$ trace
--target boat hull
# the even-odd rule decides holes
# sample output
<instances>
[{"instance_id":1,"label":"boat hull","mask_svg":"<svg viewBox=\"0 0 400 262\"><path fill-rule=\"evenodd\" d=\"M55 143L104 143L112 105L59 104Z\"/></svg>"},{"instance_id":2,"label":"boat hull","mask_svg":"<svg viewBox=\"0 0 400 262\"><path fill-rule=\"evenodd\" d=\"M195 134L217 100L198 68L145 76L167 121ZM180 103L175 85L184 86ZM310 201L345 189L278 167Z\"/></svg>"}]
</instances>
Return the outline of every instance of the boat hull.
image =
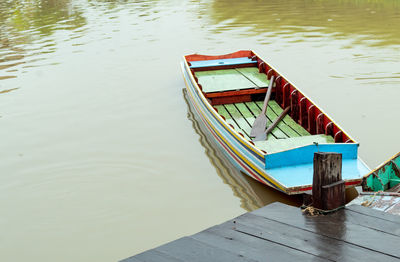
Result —
<instances>
[{"instance_id":1,"label":"boat hull","mask_svg":"<svg viewBox=\"0 0 400 262\"><path fill-rule=\"evenodd\" d=\"M314 150L330 152L338 152L346 154L346 150L350 149L352 153L352 159L347 159L343 162L346 169L345 172L351 175L343 177L347 186L355 186L360 184L362 175L369 171L368 167L357 157L357 149L358 145L342 130L337 131L338 126L334 123L335 128L329 131L338 133L346 143L343 142L338 144L300 147L295 150L298 155L307 152L307 163L300 158L285 156L285 152L274 154L269 154L257 147L252 142L226 121L224 117L218 113L218 109L210 104L220 103L214 99L211 103L211 98L206 97L192 69L194 63L200 62L188 62L185 56L181 67L186 86L187 94L191 105L200 120L222 151L234 166L247 175L256 180L286 194L300 194L312 190L312 155L310 160L310 156ZM199 61L203 59L209 59L210 57L198 55L190 55L192 61ZM319 110L318 119L325 119L332 121L323 114L321 110L313 105L315 110ZM271 157L278 158L279 161L270 162ZM341 151L336 151L336 147L345 149ZM230 55L225 55L221 58L231 58ZM328 122L327 127L332 127L332 122ZM296 175L292 177L293 170L296 170ZM240 51L231 55L237 54L241 55ZM307 100L307 103L311 103L311 100ZM278 163L284 163L283 166ZM210 68L209 64L205 65ZM288 166L285 165L290 162Z\"/></svg>"}]
</instances>

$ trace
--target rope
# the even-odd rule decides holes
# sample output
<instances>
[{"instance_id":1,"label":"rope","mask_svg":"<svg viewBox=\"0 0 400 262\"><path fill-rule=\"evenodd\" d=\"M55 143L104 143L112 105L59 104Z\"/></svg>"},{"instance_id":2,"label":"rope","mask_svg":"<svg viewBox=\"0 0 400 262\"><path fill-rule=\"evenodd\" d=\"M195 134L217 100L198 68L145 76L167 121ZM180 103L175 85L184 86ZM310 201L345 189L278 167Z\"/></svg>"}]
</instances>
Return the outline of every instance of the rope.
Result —
<instances>
[{"instance_id":1,"label":"rope","mask_svg":"<svg viewBox=\"0 0 400 262\"><path fill-rule=\"evenodd\" d=\"M373 195L371 200L367 200L361 203L362 206L368 207L374 202L375 198L377 195L377 194L381 192L382 191L377 191L377 193L376 191L374 195Z\"/></svg>"},{"instance_id":2,"label":"rope","mask_svg":"<svg viewBox=\"0 0 400 262\"><path fill-rule=\"evenodd\" d=\"M327 210L319 209L310 205L306 206L302 206L301 208L303 213L308 215L311 216L326 215L337 211L345 207L346 206L340 206L337 208L331 210Z\"/></svg>"}]
</instances>

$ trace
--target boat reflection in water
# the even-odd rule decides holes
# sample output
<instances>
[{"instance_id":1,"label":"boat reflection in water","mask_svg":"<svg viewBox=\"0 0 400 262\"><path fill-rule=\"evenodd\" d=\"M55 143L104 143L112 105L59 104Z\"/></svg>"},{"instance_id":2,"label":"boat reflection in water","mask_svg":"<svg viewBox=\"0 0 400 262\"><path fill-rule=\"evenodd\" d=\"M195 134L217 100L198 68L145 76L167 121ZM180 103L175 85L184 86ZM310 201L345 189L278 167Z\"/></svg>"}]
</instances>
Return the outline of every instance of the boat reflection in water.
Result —
<instances>
[{"instance_id":1,"label":"boat reflection in water","mask_svg":"<svg viewBox=\"0 0 400 262\"><path fill-rule=\"evenodd\" d=\"M251 211L277 201L295 206L300 206L302 203L302 196L298 195L290 196L280 192L262 184L242 173L228 161L216 144L209 136L209 132L206 131L204 126L187 100L186 90L183 88L183 95L187 105L188 105L188 118L192 123L194 129L199 136L199 140L201 144L205 149L205 152L214 167L224 183L230 186L235 196L239 197L241 201L241 207L247 211Z\"/></svg>"}]
</instances>

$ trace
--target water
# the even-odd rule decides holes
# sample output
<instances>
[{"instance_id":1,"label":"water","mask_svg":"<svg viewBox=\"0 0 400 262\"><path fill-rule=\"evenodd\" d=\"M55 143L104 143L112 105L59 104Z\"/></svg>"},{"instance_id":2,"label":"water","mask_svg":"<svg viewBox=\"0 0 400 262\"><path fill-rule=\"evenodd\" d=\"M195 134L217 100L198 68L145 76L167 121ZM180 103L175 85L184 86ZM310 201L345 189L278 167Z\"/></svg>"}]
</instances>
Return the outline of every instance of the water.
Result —
<instances>
[{"instance_id":1,"label":"water","mask_svg":"<svg viewBox=\"0 0 400 262\"><path fill-rule=\"evenodd\" d=\"M6 0L0 2L0 161L0 261L114 261L185 235L193 233L273 201L292 201L245 178L229 167L193 122L182 92L184 85L179 67L180 56L191 53L216 54L227 53L242 49L252 49L267 60L318 104L361 144L360 155L372 168L400 150L400 144L397 136L400 87L400 4L397 0L273 1L198 1L68 0Z\"/></svg>"}]
</instances>

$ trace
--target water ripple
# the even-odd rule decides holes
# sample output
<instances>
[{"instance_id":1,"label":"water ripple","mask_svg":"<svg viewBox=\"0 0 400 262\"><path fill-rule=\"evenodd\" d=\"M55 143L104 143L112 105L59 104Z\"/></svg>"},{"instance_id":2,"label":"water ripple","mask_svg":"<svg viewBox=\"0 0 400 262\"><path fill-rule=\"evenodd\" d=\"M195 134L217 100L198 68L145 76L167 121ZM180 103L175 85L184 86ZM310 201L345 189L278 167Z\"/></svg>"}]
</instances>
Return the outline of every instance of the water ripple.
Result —
<instances>
[{"instance_id":1,"label":"water ripple","mask_svg":"<svg viewBox=\"0 0 400 262\"><path fill-rule=\"evenodd\" d=\"M292 34L304 33L302 37L303 41L315 41L323 35L328 35L333 38L342 37L346 37L352 39L354 44L360 44L370 46L377 46L400 45L400 32L397 25L400 25L400 4L397 0L379 1L356 1L352 0L336 1L297 0L289 2L291 4L284 4L278 0L268 1L268 4L262 4L256 0L248 0L232 5L230 0L221 0L212 2L207 14L210 24L218 26L214 28L215 34L224 30L234 30L239 27L249 26L253 29L248 31L256 34L261 31L266 32L270 31L274 32L278 35L286 35L291 38ZM310 30L317 34L309 34ZM204 13L200 10L200 14Z\"/></svg>"}]
</instances>

